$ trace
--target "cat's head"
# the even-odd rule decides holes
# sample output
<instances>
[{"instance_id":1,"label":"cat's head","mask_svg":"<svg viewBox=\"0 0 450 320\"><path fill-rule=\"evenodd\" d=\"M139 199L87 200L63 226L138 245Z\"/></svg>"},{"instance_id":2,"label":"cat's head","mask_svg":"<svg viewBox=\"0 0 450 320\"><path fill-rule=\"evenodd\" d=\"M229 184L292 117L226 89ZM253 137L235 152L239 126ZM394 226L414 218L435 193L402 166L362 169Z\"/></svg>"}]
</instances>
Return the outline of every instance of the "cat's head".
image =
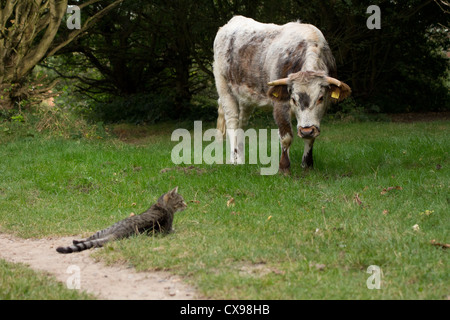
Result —
<instances>
[{"instance_id":1,"label":"cat's head","mask_svg":"<svg viewBox=\"0 0 450 320\"><path fill-rule=\"evenodd\" d=\"M158 200L158 203L163 206L173 208L175 212L184 210L187 206L187 205L183 198L179 193L178 195L178 187L175 187L175 188L161 196Z\"/></svg>"}]
</instances>

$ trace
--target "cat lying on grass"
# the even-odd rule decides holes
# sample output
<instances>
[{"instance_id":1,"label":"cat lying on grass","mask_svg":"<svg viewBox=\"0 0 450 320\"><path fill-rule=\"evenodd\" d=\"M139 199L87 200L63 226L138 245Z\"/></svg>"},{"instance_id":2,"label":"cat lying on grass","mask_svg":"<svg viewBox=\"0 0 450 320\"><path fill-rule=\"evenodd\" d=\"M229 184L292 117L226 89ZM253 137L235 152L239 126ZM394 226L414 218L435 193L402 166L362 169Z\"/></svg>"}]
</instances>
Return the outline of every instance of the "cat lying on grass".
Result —
<instances>
[{"instance_id":1,"label":"cat lying on grass","mask_svg":"<svg viewBox=\"0 0 450 320\"><path fill-rule=\"evenodd\" d=\"M146 211L138 215L131 216L114 224L107 228L97 232L93 235L83 240L73 240L73 245L65 247L58 247L55 251L65 254L86 250L95 247L101 247L106 243L112 241L125 238L134 235L142 233L146 233L150 234L155 232L168 233L172 231L172 225L175 212L184 210L187 206L182 196L178 192L178 186L172 190L164 194L158 199L157 203L153 205Z\"/></svg>"}]
</instances>

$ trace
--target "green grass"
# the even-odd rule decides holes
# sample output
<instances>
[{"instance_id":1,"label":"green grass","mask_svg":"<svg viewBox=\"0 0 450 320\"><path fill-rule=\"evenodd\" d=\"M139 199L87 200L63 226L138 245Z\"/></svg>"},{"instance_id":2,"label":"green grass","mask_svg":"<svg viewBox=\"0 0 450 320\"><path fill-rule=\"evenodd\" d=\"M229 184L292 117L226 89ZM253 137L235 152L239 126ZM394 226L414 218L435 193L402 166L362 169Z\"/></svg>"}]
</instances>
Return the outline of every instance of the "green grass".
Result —
<instances>
[{"instance_id":1,"label":"green grass","mask_svg":"<svg viewBox=\"0 0 450 320\"><path fill-rule=\"evenodd\" d=\"M90 295L73 290L69 290L62 284L58 282L53 278L49 278L46 274L39 272L34 272L22 264L13 264L0 259L0 300L60 300L75 299L80 300L93 299Z\"/></svg>"},{"instance_id":2,"label":"green grass","mask_svg":"<svg viewBox=\"0 0 450 320\"><path fill-rule=\"evenodd\" d=\"M291 175L260 176L260 165L201 165L176 167L171 161L171 150L178 143L169 141L172 130L183 125L172 124L146 128L142 127L118 126L115 131L129 136L127 144L116 139L50 138L40 134L32 135L6 133L0 124L0 175L0 230L24 237L40 237L52 235L86 235L126 217L132 212L139 213L145 210L163 193L177 185L189 206L187 210L176 215L174 226L176 232L167 236L146 237L140 236L114 243L95 254L108 263L125 262L141 270L168 270L183 276L208 298L220 299L445 299L449 294L448 250L429 244L433 240L449 244L449 154L450 146L448 122L404 124L386 123L337 123L325 124L315 146L315 169L306 171L300 168L303 145L301 139L295 139L291 152ZM370 265L380 266L383 276L380 290L367 290L366 281L370 274L365 272ZM226 206L229 198L234 198L234 205ZM417 223L420 230L412 230Z\"/></svg>"}]
</instances>

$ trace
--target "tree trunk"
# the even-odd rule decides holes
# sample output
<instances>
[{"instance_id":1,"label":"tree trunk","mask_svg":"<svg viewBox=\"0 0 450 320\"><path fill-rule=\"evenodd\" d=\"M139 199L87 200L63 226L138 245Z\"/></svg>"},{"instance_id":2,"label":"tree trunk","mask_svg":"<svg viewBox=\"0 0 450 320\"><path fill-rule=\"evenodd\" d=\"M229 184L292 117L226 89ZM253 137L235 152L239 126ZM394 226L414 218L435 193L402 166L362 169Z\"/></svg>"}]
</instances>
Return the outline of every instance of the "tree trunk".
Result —
<instances>
[{"instance_id":1,"label":"tree trunk","mask_svg":"<svg viewBox=\"0 0 450 320\"><path fill-rule=\"evenodd\" d=\"M27 98L39 90L30 89L27 83L27 77L36 65L45 58L53 54L83 32L108 11L124 0L118 0L92 17L88 18L82 28L69 33L66 39L62 40L59 44L55 44L54 40L60 26L63 17L67 10L68 0L50 0L46 1L30 0L5 0L0 2L0 110L13 108L15 103ZM91 0L79 6L81 7L100 1L98 0Z\"/></svg>"},{"instance_id":2,"label":"tree trunk","mask_svg":"<svg viewBox=\"0 0 450 320\"><path fill-rule=\"evenodd\" d=\"M176 58L174 59L176 92L175 103L176 113L182 114L187 112L186 107L188 106L191 99L190 84L190 74L189 74L192 62L190 40L191 35L190 35L187 16L189 11L190 2L183 2L178 4L184 8L174 9L174 18L178 21L174 21L175 34L176 36L172 55Z\"/></svg>"},{"instance_id":3,"label":"tree trunk","mask_svg":"<svg viewBox=\"0 0 450 320\"><path fill-rule=\"evenodd\" d=\"M184 66L182 69L180 67L179 73L177 70L176 81L176 90L175 107L178 114L186 113L188 111L187 108L191 99L191 93L189 89L189 74L188 69L186 70Z\"/></svg>"}]
</instances>

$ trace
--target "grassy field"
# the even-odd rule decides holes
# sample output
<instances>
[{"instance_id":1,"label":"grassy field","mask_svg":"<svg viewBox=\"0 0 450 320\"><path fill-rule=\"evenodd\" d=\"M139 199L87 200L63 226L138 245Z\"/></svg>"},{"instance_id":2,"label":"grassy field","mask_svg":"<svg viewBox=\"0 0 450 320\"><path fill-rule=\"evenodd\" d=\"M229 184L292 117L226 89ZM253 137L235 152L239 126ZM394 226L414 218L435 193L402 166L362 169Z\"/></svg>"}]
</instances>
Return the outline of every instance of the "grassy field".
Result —
<instances>
[{"instance_id":1,"label":"grassy field","mask_svg":"<svg viewBox=\"0 0 450 320\"><path fill-rule=\"evenodd\" d=\"M73 290L69 290L62 284L43 273L33 271L21 264L13 264L0 260L0 300L56 300L93 299L93 297L87 294Z\"/></svg>"},{"instance_id":2,"label":"grassy field","mask_svg":"<svg viewBox=\"0 0 450 320\"><path fill-rule=\"evenodd\" d=\"M178 143L169 141L174 128L185 127L192 130L193 124L167 124L150 127L119 125L112 129L122 140L113 137L77 134L55 136L37 133L22 124L0 123L0 230L26 238L54 235L88 235L134 213L145 211L160 195L176 186L189 204L188 209L176 215L173 235L152 237L140 236L114 243L95 253L98 258L110 263L127 263L139 270L167 270L183 276L206 297L218 299L446 299L450 294L449 258L448 250L431 244L432 239L442 243L450 243L449 194L449 178L450 122L440 122L403 124L383 122L349 123L337 122L323 125L322 134L315 146L315 169L306 171L300 168L303 142L296 138L291 151L292 175L260 176L260 165L174 165L171 161L171 150ZM368 290L366 282L371 275L366 271L371 264L381 268L381 290Z\"/></svg>"}]
</instances>

